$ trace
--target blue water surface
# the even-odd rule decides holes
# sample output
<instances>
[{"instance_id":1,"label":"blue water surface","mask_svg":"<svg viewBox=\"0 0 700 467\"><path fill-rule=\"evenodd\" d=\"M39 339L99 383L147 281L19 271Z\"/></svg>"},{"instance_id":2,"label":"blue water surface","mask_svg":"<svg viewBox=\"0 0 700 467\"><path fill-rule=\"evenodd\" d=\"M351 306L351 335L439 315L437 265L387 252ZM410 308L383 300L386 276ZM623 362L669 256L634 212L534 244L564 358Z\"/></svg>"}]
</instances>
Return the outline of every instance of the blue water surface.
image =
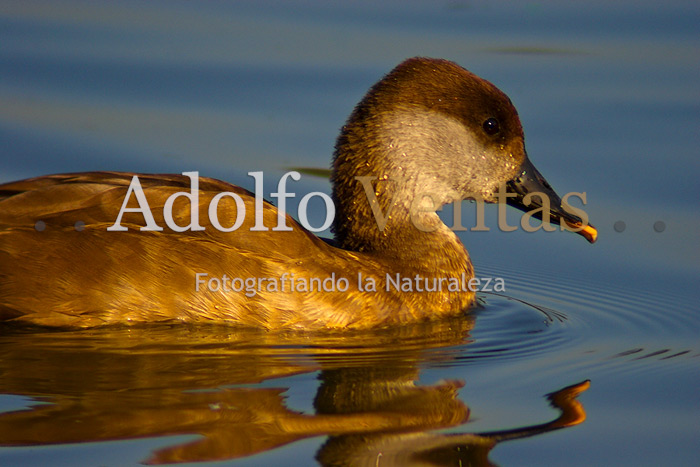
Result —
<instances>
[{"instance_id":1,"label":"blue water surface","mask_svg":"<svg viewBox=\"0 0 700 467\"><path fill-rule=\"evenodd\" d=\"M587 417L578 426L496 446L488 459L500 465L696 465L700 456L700 305L700 208L700 157L700 4L688 1L503 2L499 1L282 2L72 1L19 1L0 4L0 182L52 173L103 170L172 173L194 170L253 189L250 171L265 171L265 197L275 190L278 178L292 167L329 168L336 133L368 87L408 56L431 56L453 60L506 91L520 112L530 158L559 192L587 192L586 212L599 230L599 241L591 246L577 236L561 232L460 232L479 275L505 278L505 297L486 293L465 341L430 350L416 361L420 371L415 384L433 385L443 380L462 380L459 399L471 408L469 423L444 429L443 433L480 433L539 424L557 415L543 396L587 379L592 386L579 396ZM197 438L192 434L38 446L1 446L0 465L127 465L141 462L158 449ZM287 407L305 414L314 414L313 394L319 389L319 368L309 364L310 370L249 383L255 389L283 387ZM230 462L234 465L312 464L327 437L313 436ZM52 401L38 396L32 380L23 388L0 387L0 412L9 413ZM294 187L298 193L331 190L327 179L305 175ZM311 342L288 355L295 366L319 359ZM1 358L23 359L13 350L26 336L0 337ZM340 368L359 364L352 355L329 357ZM464 226L472 226L473 207L464 207ZM309 212L311 223L321 224L324 212ZM496 207L487 211L488 225L495 226ZM299 196L288 207L295 214Z\"/></svg>"}]
</instances>

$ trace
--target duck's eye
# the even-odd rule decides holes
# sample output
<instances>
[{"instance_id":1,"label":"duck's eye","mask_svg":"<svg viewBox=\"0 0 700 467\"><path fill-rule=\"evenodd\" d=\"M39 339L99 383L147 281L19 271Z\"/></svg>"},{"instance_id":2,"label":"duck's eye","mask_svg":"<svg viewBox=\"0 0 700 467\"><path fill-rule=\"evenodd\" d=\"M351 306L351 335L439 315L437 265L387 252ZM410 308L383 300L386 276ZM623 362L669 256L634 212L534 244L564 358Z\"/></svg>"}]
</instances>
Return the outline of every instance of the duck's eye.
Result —
<instances>
[{"instance_id":1,"label":"duck's eye","mask_svg":"<svg viewBox=\"0 0 700 467\"><path fill-rule=\"evenodd\" d=\"M489 135L493 135L497 134L500 130L500 125L497 119L492 117L486 120L483 124L483 128L485 132Z\"/></svg>"}]
</instances>

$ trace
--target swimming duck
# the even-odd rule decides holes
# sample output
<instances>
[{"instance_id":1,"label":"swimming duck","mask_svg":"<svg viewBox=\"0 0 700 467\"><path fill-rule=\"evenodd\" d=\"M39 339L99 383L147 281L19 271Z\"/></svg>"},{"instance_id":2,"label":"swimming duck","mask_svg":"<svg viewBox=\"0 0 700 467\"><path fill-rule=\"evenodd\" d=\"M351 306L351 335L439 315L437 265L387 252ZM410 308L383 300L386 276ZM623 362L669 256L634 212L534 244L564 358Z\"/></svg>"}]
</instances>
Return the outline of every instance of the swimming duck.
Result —
<instances>
[{"instance_id":1,"label":"swimming duck","mask_svg":"<svg viewBox=\"0 0 700 467\"><path fill-rule=\"evenodd\" d=\"M574 230L593 243L598 232L580 217L570 212L526 156L523 131L516 110L507 96L492 84L448 60L414 58L404 61L371 88L352 113L337 139L332 172L335 241L324 241L267 202L255 199L255 194L217 179L200 178L194 190L192 176L99 172L51 175L0 185L0 320L45 326L76 327L163 322L228 323L272 329L359 329L401 324L462 313L476 301L473 289L463 285L475 276L466 248L434 211L448 203L468 197L494 203L506 191L508 204L526 210L544 206L538 216ZM138 193L147 200L152 219L142 210ZM173 194L196 190L196 205L187 197ZM527 195L535 191L546 194L550 203ZM180 228L192 224L193 214L199 214L197 228ZM282 220L289 229L274 229ZM226 231L233 222L239 223L235 231ZM210 208L214 200L214 220Z\"/></svg>"}]
</instances>

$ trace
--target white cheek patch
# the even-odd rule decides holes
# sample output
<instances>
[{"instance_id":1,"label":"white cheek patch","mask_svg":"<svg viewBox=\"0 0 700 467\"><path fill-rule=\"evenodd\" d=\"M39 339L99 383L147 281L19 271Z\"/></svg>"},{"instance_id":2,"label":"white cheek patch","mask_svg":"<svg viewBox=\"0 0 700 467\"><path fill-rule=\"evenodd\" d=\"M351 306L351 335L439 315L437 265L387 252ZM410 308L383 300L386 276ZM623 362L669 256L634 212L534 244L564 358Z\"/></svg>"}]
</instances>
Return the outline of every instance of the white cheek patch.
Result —
<instances>
[{"instance_id":1,"label":"white cheek patch","mask_svg":"<svg viewBox=\"0 0 700 467\"><path fill-rule=\"evenodd\" d=\"M493 197L493 192L497 190L500 181L510 179L509 174L516 171L512 156L504 160L503 148L493 149L482 144L480 137L458 120L442 113L424 109L403 109L384 114L381 123L380 140L389 162L398 173L403 173L413 185L412 190L415 195L423 193L428 194L440 205L464 198L466 193L473 193L474 197L481 197L488 200ZM429 200L420 204L432 204Z\"/></svg>"}]
</instances>

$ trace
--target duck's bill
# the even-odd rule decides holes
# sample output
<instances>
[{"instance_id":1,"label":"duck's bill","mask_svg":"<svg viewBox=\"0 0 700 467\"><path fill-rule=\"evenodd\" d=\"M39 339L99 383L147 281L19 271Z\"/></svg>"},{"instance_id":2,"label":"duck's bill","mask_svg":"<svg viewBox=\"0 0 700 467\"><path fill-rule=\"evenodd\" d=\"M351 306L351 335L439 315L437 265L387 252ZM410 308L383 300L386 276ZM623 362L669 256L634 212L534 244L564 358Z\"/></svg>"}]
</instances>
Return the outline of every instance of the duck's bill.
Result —
<instances>
[{"instance_id":1,"label":"duck's bill","mask_svg":"<svg viewBox=\"0 0 700 467\"><path fill-rule=\"evenodd\" d=\"M567 226L570 230L581 235L591 243L595 242L597 238L597 229L583 220L578 216L564 209L562 201L546 180L537 170L527 158L521 167L520 175L506 184L506 192L512 194L507 197L507 204L527 212L535 211L531 217L542 220L543 210L539 209L543 207L542 195L549 199L549 222L554 224ZM537 193L542 196L534 195L525 200L526 194Z\"/></svg>"}]
</instances>

